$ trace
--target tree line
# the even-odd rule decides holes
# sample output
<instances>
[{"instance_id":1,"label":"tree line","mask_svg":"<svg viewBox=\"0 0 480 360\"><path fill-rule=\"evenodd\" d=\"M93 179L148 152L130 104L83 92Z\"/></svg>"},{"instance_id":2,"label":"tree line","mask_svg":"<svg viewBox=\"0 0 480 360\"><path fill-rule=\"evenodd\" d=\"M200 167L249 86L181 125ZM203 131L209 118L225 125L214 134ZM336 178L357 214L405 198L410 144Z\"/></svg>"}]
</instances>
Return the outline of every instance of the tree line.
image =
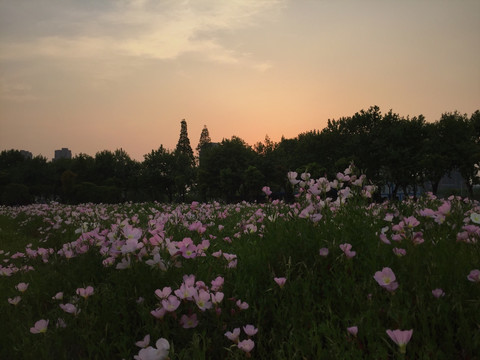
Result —
<instances>
[{"instance_id":1,"label":"tree line","mask_svg":"<svg viewBox=\"0 0 480 360\"><path fill-rule=\"evenodd\" d=\"M72 158L49 161L41 156L26 158L19 150L5 150L0 153L0 204L16 205L34 202L59 201L67 203L145 201L173 202L222 200L227 202L242 201L262 201L261 187L270 186L274 197L289 199L292 195L286 176L288 171L308 172L315 178L326 176L330 178L353 162L372 183L380 187L389 186L393 198L400 191L411 192L426 185L436 195L440 179L445 175L457 170L465 181L469 196L473 197L473 186L480 183L478 174L480 162L480 110L475 111L470 117L458 112L444 113L438 121L428 123L423 116L406 118L390 111L383 115L377 105L349 116L330 121L322 131L314 130L300 134L295 138L273 142L266 136L264 141L251 146L235 136L217 143L211 141L207 127L203 128L195 154L190 144L186 121L182 119L179 139L174 151L162 146L145 155L142 162L134 160L122 149L100 151L93 156L78 154Z\"/></svg>"}]
</instances>

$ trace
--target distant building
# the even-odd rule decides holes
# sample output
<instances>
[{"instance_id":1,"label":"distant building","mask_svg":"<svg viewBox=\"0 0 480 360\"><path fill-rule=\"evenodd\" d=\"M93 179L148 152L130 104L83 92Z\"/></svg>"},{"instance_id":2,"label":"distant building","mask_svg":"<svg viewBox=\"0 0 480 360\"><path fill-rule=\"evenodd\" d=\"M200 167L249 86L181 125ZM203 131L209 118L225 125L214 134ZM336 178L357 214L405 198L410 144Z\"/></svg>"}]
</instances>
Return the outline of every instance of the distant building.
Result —
<instances>
[{"instance_id":1,"label":"distant building","mask_svg":"<svg viewBox=\"0 0 480 360\"><path fill-rule=\"evenodd\" d=\"M31 152L24 150L20 150L20 152L25 159L32 159L32 157L33 157Z\"/></svg>"},{"instance_id":2,"label":"distant building","mask_svg":"<svg viewBox=\"0 0 480 360\"><path fill-rule=\"evenodd\" d=\"M438 191L444 191L459 190L461 193L466 187L465 181L462 176L458 170L454 170L449 173L445 174L440 181L438 187Z\"/></svg>"},{"instance_id":3,"label":"distant building","mask_svg":"<svg viewBox=\"0 0 480 360\"><path fill-rule=\"evenodd\" d=\"M63 159L71 159L72 157L71 150L70 150L67 148L63 148L60 150L55 150L55 153L54 160Z\"/></svg>"},{"instance_id":4,"label":"distant building","mask_svg":"<svg viewBox=\"0 0 480 360\"><path fill-rule=\"evenodd\" d=\"M437 194L440 197L452 194L458 194L466 197L466 193L467 188L466 183L459 171L455 169L443 175L438 185ZM419 196L426 192L432 192L432 185L428 182L418 186L414 190L410 185L407 190L408 192L406 195L403 188L399 188L396 195L400 201L409 196ZM381 190L381 197L391 199L393 188L395 184L386 184Z\"/></svg>"}]
</instances>

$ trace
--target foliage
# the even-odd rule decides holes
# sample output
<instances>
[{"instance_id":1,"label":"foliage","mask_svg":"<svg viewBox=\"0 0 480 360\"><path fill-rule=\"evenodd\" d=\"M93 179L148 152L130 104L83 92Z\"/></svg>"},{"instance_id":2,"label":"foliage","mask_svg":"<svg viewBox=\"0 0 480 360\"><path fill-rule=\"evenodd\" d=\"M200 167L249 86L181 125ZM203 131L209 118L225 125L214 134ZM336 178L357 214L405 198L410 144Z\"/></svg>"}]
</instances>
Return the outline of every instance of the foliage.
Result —
<instances>
[{"instance_id":1,"label":"foliage","mask_svg":"<svg viewBox=\"0 0 480 360\"><path fill-rule=\"evenodd\" d=\"M200 158L202 149L205 145L207 145L211 143L211 140L208 129L205 124L204 127L201 132L200 138L197 146L196 149L199 158Z\"/></svg>"},{"instance_id":2,"label":"foliage","mask_svg":"<svg viewBox=\"0 0 480 360\"><path fill-rule=\"evenodd\" d=\"M195 176L195 160L193 151L190 145L190 141L188 137L187 124L185 120L181 120L181 129L179 139L174 152L175 165L174 168L174 182L176 186L176 189L182 201L185 201L185 196L187 191L193 184Z\"/></svg>"},{"instance_id":3,"label":"foliage","mask_svg":"<svg viewBox=\"0 0 480 360\"><path fill-rule=\"evenodd\" d=\"M219 144L212 144L203 148L202 155L198 171L198 179L197 183L199 190L204 198L208 199L217 198L223 198L225 201L230 202L245 198L246 190L244 184L246 180L247 170L255 160L255 152L241 139L237 137L233 137L230 139L225 139Z\"/></svg>"},{"instance_id":4,"label":"foliage","mask_svg":"<svg viewBox=\"0 0 480 360\"><path fill-rule=\"evenodd\" d=\"M270 187L274 198L291 200L291 190L286 183L285 173L289 171L310 172L315 179L324 176L333 177L352 162L365 173L374 184L385 191L377 193L378 201L381 195L396 199L399 193L415 195L430 190L437 195L441 178L456 171L463 177L469 197L473 198L475 186L479 184L480 152L480 110L470 116L456 112L443 114L438 121L427 123L422 115L406 118L390 111L383 115L377 105L348 117L330 120L324 129L305 132L292 139L282 138L278 144L266 138L252 147L236 136L218 143L212 143L206 125L202 130L197 148L199 158L195 159L188 136L186 121L182 119L179 140L173 152L161 146L145 156L142 163L132 160L123 149L100 151L93 157L81 153L72 159L62 159L50 162L41 157L25 158L20 151L10 150L0 152L0 201L6 204L55 200L70 203L107 200L112 202L156 200L161 201L220 200L231 202L240 200L257 201L264 200L257 186L261 183ZM12 184L21 184L29 188L18 193L18 199L8 191ZM115 195L94 199L103 186L109 188ZM448 189L457 192L461 189Z\"/></svg>"}]
</instances>

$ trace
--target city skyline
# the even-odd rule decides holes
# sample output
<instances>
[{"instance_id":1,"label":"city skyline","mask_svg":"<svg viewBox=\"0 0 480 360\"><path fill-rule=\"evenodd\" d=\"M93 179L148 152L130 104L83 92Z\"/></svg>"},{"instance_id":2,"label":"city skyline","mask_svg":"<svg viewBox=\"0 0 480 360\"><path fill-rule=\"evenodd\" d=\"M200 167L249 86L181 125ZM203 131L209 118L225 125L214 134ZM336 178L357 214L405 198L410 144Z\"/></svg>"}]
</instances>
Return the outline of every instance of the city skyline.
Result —
<instances>
[{"instance_id":1,"label":"city skyline","mask_svg":"<svg viewBox=\"0 0 480 360\"><path fill-rule=\"evenodd\" d=\"M383 114L391 110L403 117L424 115L428 122L438 121L442 113L457 111L469 115L480 107L480 3L476 1L359 1L258 0L155 2L147 0L60 2L56 0L0 2L0 150L23 149L50 159L55 149L69 147L73 155L84 153L92 156L103 150L124 149L133 159L141 161L143 156L161 145L172 150L178 141L181 120L186 118L191 145L194 150L205 124L214 143L236 135L251 145L263 141L267 134L276 143L283 137L292 138L303 132L325 128L328 119L352 116L356 112L378 104Z\"/></svg>"}]
</instances>

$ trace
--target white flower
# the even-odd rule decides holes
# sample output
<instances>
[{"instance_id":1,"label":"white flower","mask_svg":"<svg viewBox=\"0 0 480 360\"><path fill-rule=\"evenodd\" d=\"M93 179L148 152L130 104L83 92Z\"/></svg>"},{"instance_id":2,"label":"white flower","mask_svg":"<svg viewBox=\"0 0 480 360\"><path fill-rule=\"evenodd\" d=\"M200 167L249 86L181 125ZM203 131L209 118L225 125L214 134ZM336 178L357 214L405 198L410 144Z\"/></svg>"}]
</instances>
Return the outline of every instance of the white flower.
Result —
<instances>
[{"instance_id":1,"label":"white flower","mask_svg":"<svg viewBox=\"0 0 480 360\"><path fill-rule=\"evenodd\" d=\"M134 356L134 359L139 360L162 360L167 358L169 352L170 346L167 340L163 338L159 338L156 343L156 348L149 346L146 348L140 350L139 354Z\"/></svg>"},{"instance_id":2,"label":"white flower","mask_svg":"<svg viewBox=\"0 0 480 360\"><path fill-rule=\"evenodd\" d=\"M476 224L480 224L480 214L474 213L473 212L470 216L471 221Z\"/></svg>"}]
</instances>

